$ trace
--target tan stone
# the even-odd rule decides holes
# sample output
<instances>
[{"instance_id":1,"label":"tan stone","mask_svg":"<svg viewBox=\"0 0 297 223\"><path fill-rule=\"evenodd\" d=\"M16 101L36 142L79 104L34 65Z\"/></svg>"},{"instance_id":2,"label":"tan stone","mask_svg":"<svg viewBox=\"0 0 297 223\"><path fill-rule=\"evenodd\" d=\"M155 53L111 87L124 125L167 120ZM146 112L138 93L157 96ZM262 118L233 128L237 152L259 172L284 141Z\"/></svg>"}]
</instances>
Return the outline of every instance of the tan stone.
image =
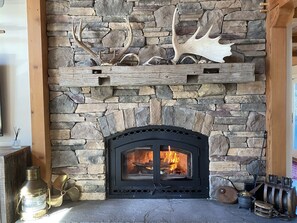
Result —
<instances>
[{"instance_id":1,"label":"tan stone","mask_svg":"<svg viewBox=\"0 0 297 223\"><path fill-rule=\"evenodd\" d=\"M197 132L201 132L203 126L205 115L205 113L201 112L196 112L195 116L195 120L193 124L193 131Z\"/></svg>"},{"instance_id":2,"label":"tan stone","mask_svg":"<svg viewBox=\"0 0 297 223\"><path fill-rule=\"evenodd\" d=\"M147 37L157 37L168 36L169 34L169 32L144 32L144 36Z\"/></svg>"},{"instance_id":3,"label":"tan stone","mask_svg":"<svg viewBox=\"0 0 297 223\"><path fill-rule=\"evenodd\" d=\"M133 108L137 108L138 107L138 103L119 103L119 109L121 110Z\"/></svg>"},{"instance_id":4,"label":"tan stone","mask_svg":"<svg viewBox=\"0 0 297 223\"><path fill-rule=\"evenodd\" d=\"M91 88L89 87L82 87L81 92L83 94L89 94L91 90Z\"/></svg>"},{"instance_id":5,"label":"tan stone","mask_svg":"<svg viewBox=\"0 0 297 223\"><path fill-rule=\"evenodd\" d=\"M161 103L158 99L154 98L156 99L151 99L150 102L150 124L153 125L160 125L162 124L161 107Z\"/></svg>"},{"instance_id":6,"label":"tan stone","mask_svg":"<svg viewBox=\"0 0 297 223\"><path fill-rule=\"evenodd\" d=\"M51 114L50 117L50 121L53 122L81 122L85 121L85 118L80 116L77 114Z\"/></svg>"},{"instance_id":7,"label":"tan stone","mask_svg":"<svg viewBox=\"0 0 297 223\"><path fill-rule=\"evenodd\" d=\"M74 8L70 8L68 12L69 15L76 15L81 16L79 15L86 16L92 16L96 15L95 10L92 8L80 8L72 7Z\"/></svg>"},{"instance_id":8,"label":"tan stone","mask_svg":"<svg viewBox=\"0 0 297 223\"><path fill-rule=\"evenodd\" d=\"M48 40L48 44L50 47L65 46L71 46L70 42L68 37L49 37Z\"/></svg>"},{"instance_id":9,"label":"tan stone","mask_svg":"<svg viewBox=\"0 0 297 223\"><path fill-rule=\"evenodd\" d=\"M92 174L105 173L105 164L98 164L94 165L88 165L87 170L88 168L88 174Z\"/></svg>"},{"instance_id":10,"label":"tan stone","mask_svg":"<svg viewBox=\"0 0 297 223\"><path fill-rule=\"evenodd\" d=\"M105 148L104 141L102 140L87 140L87 142L84 148L88 150L104 150Z\"/></svg>"},{"instance_id":11,"label":"tan stone","mask_svg":"<svg viewBox=\"0 0 297 223\"><path fill-rule=\"evenodd\" d=\"M206 114L204 122L202 128L201 133L205 135L209 136L212 129L212 128L214 121L214 117L208 114Z\"/></svg>"},{"instance_id":12,"label":"tan stone","mask_svg":"<svg viewBox=\"0 0 297 223\"><path fill-rule=\"evenodd\" d=\"M227 155L230 156L251 157L259 157L261 152L261 149L259 148L230 148ZM265 155L264 153L263 155Z\"/></svg>"},{"instance_id":13,"label":"tan stone","mask_svg":"<svg viewBox=\"0 0 297 223\"><path fill-rule=\"evenodd\" d=\"M174 106L176 104L176 100L172 100L162 99L162 104L163 108L165 106Z\"/></svg>"},{"instance_id":14,"label":"tan stone","mask_svg":"<svg viewBox=\"0 0 297 223\"><path fill-rule=\"evenodd\" d=\"M225 171L240 171L240 164L237 162L230 162L224 161L226 162L221 161L219 162L210 162L210 166L209 164L210 171L216 171L220 172Z\"/></svg>"},{"instance_id":15,"label":"tan stone","mask_svg":"<svg viewBox=\"0 0 297 223\"><path fill-rule=\"evenodd\" d=\"M259 94L264 94L265 92L265 82L263 81L255 81L257 82L252 82L248 83L240 84L237 85L237 95L242 95Z\"/></svg>"},{"instance_id":16,"label":"tan stone","mask_svg":"<svg viewBox=\"0 0 297 223\"><path fill-rule=\"evenodd\" d=\"M139 95L153 95L155 94L155 90L154 87L148 86L143 86L141 87L140 87L139 91Z\"/></svg>"},{"instance_id":17,"label":"tan stone","mask_svg":"<svg viewBox=\"0 0 297 223\"><path fill-rule=\"evenodd\" d=\"M76 113L87 113L98 112L102 112L106 110L107 105L105 104L78 104L77 108L75 112Z\"/></svg>"},{"instance_id":18,"label":"tan stone","mask_svg":"<svg viewBox=\"0 0 297 223\"><path fill-rule=\"evenodd\" d=\"M66 129L68 130L51 130L50 133L50 138L53 139L69 139L70 137L70 130Z\"/></svg>"},{"instance_id":19,"label":"tan stone","mask_svg":"<svg viewBox=\"0 0 297 223\"><path fill-rule=\"evenodd\" d=\"M113 97L103 100L107 103L114 103L112 102L117 103L119 101L119 97Z\"/></svg>"},{"instance_id":20,"label":"tan stone","mask_svg":"<svg viewBox=\"0 0 297 223\"><path fill-rule=\"evenodd\" d=\"M123 113L122 111L118 111L114 112L115 125L116 129L117 132L121 132L125 130L124 118Z\"/></svg>"},{"instance_id":21,"label":"tan stone","mask_svg":"<svg viewBox=\"0 0 297 223\"><path fill-rule=\"evenodd\" d=\"M113 30L119 29L121 30L125 29L123 30L127 29L127 24L125 23L110 22L109 24L109 28L111 28ZM144 24L142 23L130 22L130 23L132 30L137 30L142 29L144 28Z\"/></svg>"},{"instance_id":22,"label":"tan stone","mask_svg":"<svg viewBox=\"0 0 297 223\"><path fill-rule=\"evenodd\" d=\"M193 91L189 92L173 92L173 98L179 99L182 98L187 98L185 99L193 98L197 98L198 94L198 92L196 91Z\"/></svg>"},{"instance_id":23,"label":"tan stone","mask_svg":"<svg viewBox=\"0 0 297 223\"><path fill-rule=\"evenodd\" d=\"M82 200L105 200L106 198L106 193L81 193L81 195L79 199Z\"/></svg>"},{"instance_id":24,"label":"tan stone","mask_svg":"<svg viewBox=\"0 0 297 223\"><path fill-rule=\"evenodd\" d=\"M131 109L127 109L123 110L125 122L125 128L127 129L131 128L136 127L136 123L134 110L133 108Z\"/></svg>"},{"instance_id":25,"label":"tan stone","mask_svg":"<svg viewBox=\"0 0 297 223\"><path fill-rule=\"evenodd\" d=\"M173 85L169 86L172 91L175 92L180 92L184 91L184 86L182 85Z\"/></svg>"},{"instance_id":26,"label":"tan stone","mask_svg":"<svg viewBox=\"0 0 297 223\"><path fill-rule=\"evenodd\" d=\"M149 45L154 45L159 44L159 40L160 41L158 37L147 37L146 40L146 44Z\"/></svg>"},{"instance_id":27,"label":"tan stone","mask_svg":"<svg viewBox=\"0 0 297 223\"><path fill-rule=\"evenodd\" d=\"M63 92L55 92L51 91L50 94L50 100L51 100L63 94Z\"/></svg>"},{"instance_id":28,"label":"tan stone","mask_svg":"<svg viewBox=\"0 0 297 223\"><path fill-rule=\"evenodd\" d=\"M70 139L68 140L51 140L51 144L55 146L56 145L70 146L71 145L83 145L85 144L85 140L83 139Z\"/></svg>"}]
</instances>

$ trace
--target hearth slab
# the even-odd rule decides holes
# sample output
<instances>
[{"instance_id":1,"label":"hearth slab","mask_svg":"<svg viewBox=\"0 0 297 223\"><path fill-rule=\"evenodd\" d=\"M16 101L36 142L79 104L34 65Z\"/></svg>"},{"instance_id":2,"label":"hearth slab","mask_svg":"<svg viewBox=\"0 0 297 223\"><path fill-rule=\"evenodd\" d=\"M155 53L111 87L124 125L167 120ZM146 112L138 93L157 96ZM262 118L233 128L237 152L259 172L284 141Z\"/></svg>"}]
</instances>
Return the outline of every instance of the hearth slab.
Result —
<instances>
[{"instance_id":1,"label":"hearth slab","mask_svg":"<svg viewBox=\"0 0 297 223\"><path fill-rule=\"evenodd\" d=\"M112 199L104 201L94 201L66 202L60 207L51 209L49 215L35 222L36 223L49 223L58 222L62 223L77 222L124 222L128 223L137 222L137 223L144 222L165 222L176 223L187 222L198 223L203 222L214 223L218 222L222 223L245 222L249 223L250 222L265 223L270 222L281 222L280 218L270 219L260 217L249 211L241 208L239 209L237 204L223 204L213 200L199 199L144 199ZM17 223L22 223L22 221L17 221Z\"/></svg>"}]
</instances>

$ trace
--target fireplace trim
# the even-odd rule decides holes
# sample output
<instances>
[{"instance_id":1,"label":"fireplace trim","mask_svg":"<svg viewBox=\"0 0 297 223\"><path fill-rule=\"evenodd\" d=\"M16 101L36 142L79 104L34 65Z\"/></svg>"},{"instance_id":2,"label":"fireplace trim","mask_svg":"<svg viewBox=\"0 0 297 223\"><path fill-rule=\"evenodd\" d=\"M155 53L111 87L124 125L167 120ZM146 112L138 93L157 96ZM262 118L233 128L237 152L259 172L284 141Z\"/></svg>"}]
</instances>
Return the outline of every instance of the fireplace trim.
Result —
<instances>
[{"instance_id":1,"label":"fireplace trim","mask_svg":"<svg viewBox=\"0 0 297 223\"><path fill-rule=\"evenodd\" d=\"M106 189L108 198L209 198L209 158L208 137L200 133L187 130L183 128L170 126L155 126L151 125L143 127L132 128L120 133L115 134L106 138L107 157L106 162L107 173L106 177L107 179ZM125 150L127 145L141 145L145 140L149 140L151 144L156 143L161 145L161 140L174 143L175 145L180 144L187 151L191 152L193 156L197 156L197 163L193 163L193 179L181 181L179 180L162 181L154 178L153 182L147 182L149 186L145 185L139 185L138 182L121 180L119 177L120 171L115 166L111 166L111 162L119 162L119 150ZM172 139L168 140L168 136L172 136Z\"/></svg>"}]
</instances>

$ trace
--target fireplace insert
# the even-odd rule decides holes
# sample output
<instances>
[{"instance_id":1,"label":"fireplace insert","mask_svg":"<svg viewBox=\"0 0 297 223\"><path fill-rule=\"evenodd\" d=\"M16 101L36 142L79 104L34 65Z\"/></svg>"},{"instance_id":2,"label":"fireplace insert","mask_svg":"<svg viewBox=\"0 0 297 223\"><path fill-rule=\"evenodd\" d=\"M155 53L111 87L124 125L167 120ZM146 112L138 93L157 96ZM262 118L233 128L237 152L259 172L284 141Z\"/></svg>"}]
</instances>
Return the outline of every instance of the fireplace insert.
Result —
<instances>
[{"instance_id":1,"label":"fireplace insert","mask_svg":"<svg viewBox=\"0 0 297 223\"><path fill-rule=\"evenodd\" d=\"M143 127L130 129L115 135L108 137L106 141L107 155L107 196L110 198L207 198L209 195L209 160L208 137L199 133L181 128L166 126L147 126Z\"/></svg>"}]
</instances>

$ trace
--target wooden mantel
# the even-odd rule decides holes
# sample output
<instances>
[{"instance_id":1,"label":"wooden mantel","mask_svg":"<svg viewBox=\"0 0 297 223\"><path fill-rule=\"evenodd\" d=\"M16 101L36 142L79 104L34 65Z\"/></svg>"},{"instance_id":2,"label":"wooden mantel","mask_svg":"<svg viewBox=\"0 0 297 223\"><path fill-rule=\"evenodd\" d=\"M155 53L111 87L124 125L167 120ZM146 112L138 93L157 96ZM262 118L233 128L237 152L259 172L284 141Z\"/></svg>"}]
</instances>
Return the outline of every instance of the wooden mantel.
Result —
<instances>
[{"instance_id":1,"label":"wooden mantel","mask_svg":"<svg viewBox=\"0 0 297 223\"><path fill-rule=\"evenodd\" d=\"M287 33L286 28L293 16L294 10L294 0L269 0L267 19L267 110L267 128L268 132L267 165L268 173L282 175L286 175L286 157L285 153L286 145L286 110L286 101L287 53ZM42 178L49 182L51 174L51 159L49 129L49 113L48 108L49 102L48 97L47 74L47 46L45 1L40 0L38 1L27 1L29 47L31 98L32 122L32 129L33 143L32 148L33 162L41 167Z\"/></svg>"}]
</instances>

